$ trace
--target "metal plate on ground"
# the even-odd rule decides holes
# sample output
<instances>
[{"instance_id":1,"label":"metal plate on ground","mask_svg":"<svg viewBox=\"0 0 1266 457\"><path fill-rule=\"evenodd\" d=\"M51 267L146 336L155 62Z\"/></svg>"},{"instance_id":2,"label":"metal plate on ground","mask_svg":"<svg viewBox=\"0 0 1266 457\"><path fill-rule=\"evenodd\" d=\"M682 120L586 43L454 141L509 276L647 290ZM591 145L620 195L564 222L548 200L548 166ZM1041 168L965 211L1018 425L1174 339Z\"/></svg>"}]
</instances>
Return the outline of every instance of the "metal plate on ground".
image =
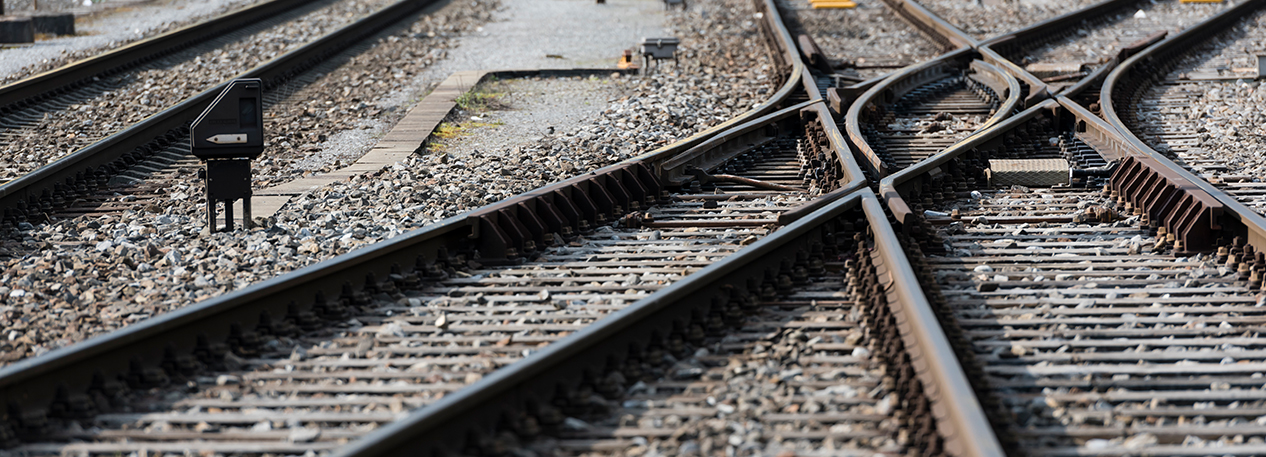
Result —
<instances>
[{"instance_id":1,"label":"metal plate on ground","mask_svg":"<svg viewBox=\"0 0 1266 457\"><path fill-rule=\"evenodd\" d=\"M1069 179L1069 163L1063 159L989 159L990 169L990 177L993 187L1007 187L1015 185L1034 187L1052 187L1059 184L1067 184Z\"/></svg>"}]
</instances>

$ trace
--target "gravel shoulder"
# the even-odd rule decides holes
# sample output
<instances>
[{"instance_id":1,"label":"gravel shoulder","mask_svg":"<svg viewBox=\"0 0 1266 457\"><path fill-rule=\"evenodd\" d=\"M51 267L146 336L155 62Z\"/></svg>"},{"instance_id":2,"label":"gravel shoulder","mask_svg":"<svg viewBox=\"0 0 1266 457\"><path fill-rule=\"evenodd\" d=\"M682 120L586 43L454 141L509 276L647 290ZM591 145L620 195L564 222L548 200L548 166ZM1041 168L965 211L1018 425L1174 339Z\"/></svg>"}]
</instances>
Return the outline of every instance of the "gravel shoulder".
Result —
<instances>
[{"instance_id":1,"label":"gravel shoulder","mask_svg":"<svg viewBox=\"0 0 1266 457\"><path fill-rule=\"evenodd\" d=\"M859 2L857 7L845 9L814 9L804 0L778 0L777 4L790 31L795 37L802 33L810 35L832 62L846 62L850 65L865 66L889 66L898 68L931 59L940 53L937 45L916 29L898 16L881 1ZM863 69L857 70L861 76L867 78L887 73L890 69Z\"/></svg>"},{"instance_id":2,"label":"gravel shoulder","mask_svg":"<svg viewBox=\"0 0 1266 457\"><path fill-rule=\"evenodd\" d=\"M585 106L575 119L588 118L567 130L561 121L554 134L498 144L478 160L447 160L435 154L405 160L378 172L328 186L291 201L268 225L248 231L204 235L201 183L171 189L172 199L144 211L21 227L0 243L0 321L12 323L0 339L0 363L5 364L67 345L393 237L426 224L563 178L595 169L678 140L737 115L773 94L773 67L748 0L692 1L689 11L671 13L667 21L669 34L685 38L676 61L651 76L610 80L611 90L625 95L604 101L596 115ZM514 47L480 48L459 37L493 25L482 14L498 10L496 4L463 2L447 4L408 29L383 38L380 50L326 75L325 96L312 99L341 116L332 130L294 128L286 131L288 147L301 152L307 148L327 149L344 132L390 127L411 103L449 74L446 63L460 55L477 54L490 61L520 50ZM415 74L389 78L393 54L416 51L401 44L427 41L437 47L412 60L427 64ZM568 21L537 24L539 34L566 27ZM344 146L368 149L373 143L351 138ZM503 164L517 159L522 166L506 177ZM358 102L324 104L336 93ZM655 9L663 21L662 5L652 0L636 0ZM577 9L603 8L588 2L567 3ZM559 168L568 161L574 169Z\"/></svg>"}]
</instances>

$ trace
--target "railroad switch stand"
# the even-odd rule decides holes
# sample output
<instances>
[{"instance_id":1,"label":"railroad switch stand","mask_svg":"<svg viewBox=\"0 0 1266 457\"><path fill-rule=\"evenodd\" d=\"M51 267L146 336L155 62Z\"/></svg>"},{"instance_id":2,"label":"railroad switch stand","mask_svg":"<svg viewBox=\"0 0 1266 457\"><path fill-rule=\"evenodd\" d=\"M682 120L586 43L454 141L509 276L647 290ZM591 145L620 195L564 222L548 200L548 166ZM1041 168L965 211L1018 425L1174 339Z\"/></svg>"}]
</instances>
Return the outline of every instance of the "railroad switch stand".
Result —
<instances>
[{"instance_id":1,"label":"railroad switch stand","mask_svg":"<svg viewBox=\"0 0 1266 457\"><path fill-rule=\"evenodd\" d=\"M207 221L211 232L217 230L217 204L222 201L225 205L225 231L233 231L233 202L239 199L243 202L243 226L249 230L251 223L250 199L252 194L251 185L250 162L263 151L262 83L258 78L232 80L205 111L193 122L190 138L192 153L204 161L206 168L202 175L205 180L207 199Z\"/></svg>"},{"instance_id":2,"label":"railroad switch stand","mask_svg":"<svg viewBox=\"0 0 1266 457\"><path fill-rule=\"evenodd\" d=\"M664 59L671 59L675 61L675 53L680 41L678 38L669 37L667 38L644 38L639 46L639 52L643 58L643 72L649 71L651 61L657 62Z\"/></svg>"}]
</instances>

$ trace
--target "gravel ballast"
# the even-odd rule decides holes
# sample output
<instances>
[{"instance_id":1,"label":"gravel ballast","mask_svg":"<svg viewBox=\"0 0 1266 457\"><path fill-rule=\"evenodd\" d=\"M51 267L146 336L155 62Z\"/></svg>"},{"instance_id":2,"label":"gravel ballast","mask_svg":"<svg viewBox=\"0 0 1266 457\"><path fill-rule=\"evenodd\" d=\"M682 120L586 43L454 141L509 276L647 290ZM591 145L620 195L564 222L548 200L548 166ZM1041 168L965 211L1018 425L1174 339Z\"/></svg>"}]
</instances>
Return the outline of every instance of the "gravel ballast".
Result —
<instances>
[{"instance_id":1,"label":"gravel ballast","mask_svg":"<svg viewBox=\"0 0 1266 457\"><path fill-rule=\"evenodd\" d=\"M1079 10L1104 1L1102 0L922 0L919 3L964 32L980 40L985 40L1035 24L1061 15Z\"/></svg>"},{"instance_id":2,"label":"gravel ballast","mask_svg":"<svg viewBox=\"0 0 1266 457\"><path fill-rule=\"evenodd\" d=\"M1235 0L1218 3L1182 3L1178 0L1165 0L1142 4L1139 9L1121 12L1104 23L1091 25L1071 36L1052 42L1033 50L1025 60L1017 63L1022 65L1031 61L1081 63L1096 66L1116 56L1122 48L1137 42L1156 32L1167 31L1172 35L1192 26L1224 9L1236 5Z\"/></svg>"},{"instance_id":3,"label":"gravel ballast","mask_svg":"<svg viewBox=\"0 0 1266 457\"><path fill-rule=\"evenodd\" d=\"M379 172L331 185L294 200L269 225L246 232L204 234L201 184L194 183L171 190L172 199L158 205L154 212L132 211L120 216L86 217L22 228L20 233L7 237L0 254L11 256L0 275L0 320L14 323L0 341L0 358L6 363L42 353L386 239L435 221L575 174L584 173L686 137L749 109L774 92L772 67L749 2L741 0L709 2L693 2L686 13L672 13L669 32L684 39L676 63L667 64L651 77L609 79L610 89L625 95L606 104L599 114L575 128L498 147L502 150L460 161L445 154L431 154L398 163ZM470 32L480 26L477 13L496 5L463 3L446 5L435 17L445 16L444 24L416 25L412 29L440 37ZM352 117L369 123L387 122L404 111L374 104L383 100L408 100L413 97L385 90L381 98L362 98L365 107L355 111L339 101L329 106L336 112L356 112ZM287 137L291 149L326 148L340 132ZM430 57L441 60L447 54L496 51L465 48L464 44ZM367 58L362 75L383 75L383 65ZM504 175L505 163L521 163L511 178ZM417 81L428 78L425 72L392 80ZM256 167L257 176L275 175L267 166ZM354 121L343 120L338 126L358 130ZM327 94L345 91L333 85L322 88ZM402 84L401 93L421 87ZM584 2L575 8L600 7Z\"/></svg>"},{"instance_id":4,"label":"gravel ballast","mask_svg":"<svg viewBox=\"0 0 1266 457\"><path fill-rule=\"evenodd\" d=\"M35 127L5 132L3 153L0 157L0 179L13 179L106 137L224 81L337 29L394 2L390 0L351 0L338 1L248 36L239 38L227 37L215 49L197 48L160 59L140 69L106 77L108 85L117 87L59 111L47 112Z\"/></svg>"},{"instance_id":5,"label":"gravel ballast","mask_svg":"<svg viewBox=\"0 0 1266 457\"><path fill-rule=\"evenodd\" d=\"M898 68L931 59L940 53L937 45L879 1L859 2L857 7L846 9L813 9L806 0L778 0L778 5L793 36L804 34L810 35L832 62L861 66L887 66L893 68L862 68L857 71L864 78L879 76Z\"/></svg>"},{"instance_id":6,"label":"gravel ballast","mask_svg":"<svg viewBox=\"0 0 1266 457\"><path fill-rule=\"evenodd\" d=\"M592 77L530 78L486 81L473 89L468 103L461 103L429 146L428 154L446 154L452 157L487 156L496 157L531 140L539 141L556 134L567 134L587 125L600 116L607 105L624 95L624 86L620 85L617 74L615 79ZM513 173L513 169L507 168L502 173Z\"/></svg>"},{"instance_id":7,"label":"gravel ballast","mask_svg":"<svg viewBox=\"0 0 1266 457\"><path fill-rule=\"evenodd\" d=\"M148 38L261 2L263 0L169 0L148 2L138 1L102 1L87 7L73 0L39 0L39 10L33 8L32 0L6 0L5 11L10 14L73 12L76 16L76 35L41 37L33 44L0 49L0 84L8 83L59 67L68 63L102 53L142 39Z\"/></svg>"},{"instance_id":8,"label":"gravel ballast","mask_svg":"<svg viewBox=\"0 0 1266 457\"><path fill-rule=\"evenodd\" d=\"M1255 78L1257 62L1250 50L1262 49L1266 44L1266 13L1258 12L1251 18L1239 21L1232 31L1202 45L1173 67L1167 77L1168 84L1155 84L1144 93L1140 104L1115 108L1135 134L1157 151L1166 154L1207 180L1236 193L1238 199L1260 213L1266 214L1266 204L1258 196L1255 183L1263 182L1266 171L1266 161L1261 152L1266 145L1266 118L1260 108L1266 101L1266 91ZM1202 75L1223 77L1239 75L1241 79L1215 80L1183 80L1189 77L1198 78Z\"/></svg>"}]
</instances>

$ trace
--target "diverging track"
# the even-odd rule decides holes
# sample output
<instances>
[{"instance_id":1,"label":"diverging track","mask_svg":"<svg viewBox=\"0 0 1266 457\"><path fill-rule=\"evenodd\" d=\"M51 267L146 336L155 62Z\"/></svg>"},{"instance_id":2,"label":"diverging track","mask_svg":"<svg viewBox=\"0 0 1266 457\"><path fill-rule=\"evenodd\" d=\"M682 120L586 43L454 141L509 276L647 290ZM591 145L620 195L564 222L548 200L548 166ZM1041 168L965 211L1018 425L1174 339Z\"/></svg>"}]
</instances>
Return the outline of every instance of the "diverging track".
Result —
<instances>
[{"instance_id":1,"label":"diverging track","mask_svg":"<svg viewBox=\"0 0 1266 457\"><path fill-rule=\"evenodd\" d=\"M849 138L858 151L872 179L880 179L923 160L966 138L975 132L988 128L1016 111L1023 95L1015 78L990 64L977 60L980 56L969 49L962 49L928 62L901 70L860 95L847 111L845 125Z\"/></svg>"},{"instance_id":2,"label":"diverging track","mask_svg":"<svg viewBox=\"0 0 1266 457\"><path fill-rule=\"evenodd\" d=\"M1266 221L1235 199L1121 132L1113 108L1132 95L1112 94L1118 78L1106 77L1104 120L1078 103L1125 54L1090 69L1038 76L906 1L889 5L951 52L878 81L847 77L807 38L798 54L771 1L758 4L778 63L789 70L772 100L736 120L645 156L514 197L349 255L142 323L110 336L24 361L0 371L0 441L20 452L35 454L203 451L229 454L299 453L320 450L355 456L650 453L1019 455L1262 454L1266 430L1258 425L1263 352L1258 298L1266 281ZM1231 20L1257 3L1245 1L1198 29L1186 30L1120 65L1115 75ZM1118 1L1043 23L1012 41L1007 56L1038 55L1036 33L1133 3Z\"/></svg>"},{"instance_id":3,"label":"diverging track","mask_svg":"<svg viewBox=\"0 0 1266 457\"><path fill-rule=\"evenodd\" d=\"M1260 247L1247 242L1263 228L1225 206L1166 160L1134 147L1105 122L1067 98L1059 97L1034 107L928 161L886 179L880 187L906 238L906 247L921 276L920 280L1009 453L1036 455L1136 455L1140 453L1172 455L1248 455L1260 453L1260 428L1242 426L1258 416L1249 403L1257 391L1249 386L1264 360L1252 339L1261 323L1256 308L1262 276L1255 272ZM1064 161L1073 171L1043 172L1036 159ZM1050 186L1059 173L1074 177L1071 186ZM1018 174L1016 165L1036 168Z\"/></svg>"}]
</instances>

